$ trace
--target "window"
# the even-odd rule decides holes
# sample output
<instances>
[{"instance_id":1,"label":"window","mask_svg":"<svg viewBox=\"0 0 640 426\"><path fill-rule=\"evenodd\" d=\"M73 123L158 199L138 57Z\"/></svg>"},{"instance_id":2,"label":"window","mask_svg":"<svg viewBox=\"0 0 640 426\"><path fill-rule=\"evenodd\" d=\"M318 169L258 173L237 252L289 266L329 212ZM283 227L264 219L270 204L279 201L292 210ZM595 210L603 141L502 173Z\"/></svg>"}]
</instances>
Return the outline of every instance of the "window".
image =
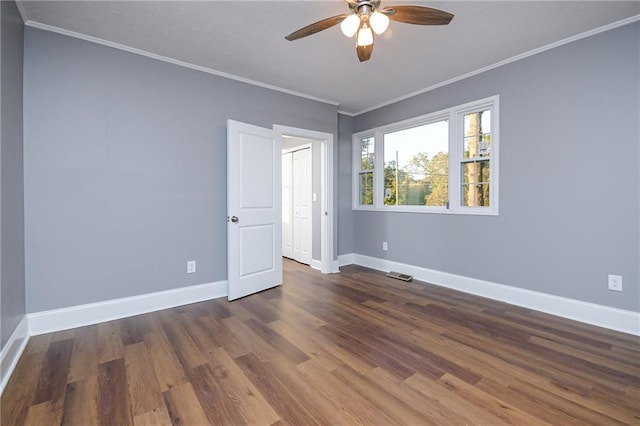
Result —
<instances>
[{"instance_id":1,"label":"window","mask_svg":"<svg viewBox=\"0 0 640 426\"><path fill-rule=\"evenodd\" d=\"M373 186L374 178L374 164L375 160L374 141L374 137L364 137L359 139L359 150L358 169L359 205L373 205L374 190Z\"/></svg>"},{"instance_id":2,"label":"window","mask_svg":"<svg viewBox=\"0 0 640 426\"><path fill-rule=\"evenodd\" d=\"M462 137L463 145L461 164L461 206L476 206L483 207L490 206L490 177L491 109L473 112L463 115L463 133Z\"/></svg>"},{"instance_id":3,"label":"window","mask_svg":"<svg viewBox=\"0 0 640 426\"><path fill-rule=\"evenodd\" d=\"M435 113L359 133L354 135L354 209L442 213L498 214L497 184L498 140L497 134L498 96L436 112Z\"/></svg>"},{"instance_id":4,"label":"window","mask_svg":"<svg viewBox=\"0 0 640 426\"><path fill-rule=\"evenodd\" d=\"M448 198L448 120L444 119L430 123L383 134L384 158L384 205L435 206L446 206Z\"/></svg>"}]
</instances>

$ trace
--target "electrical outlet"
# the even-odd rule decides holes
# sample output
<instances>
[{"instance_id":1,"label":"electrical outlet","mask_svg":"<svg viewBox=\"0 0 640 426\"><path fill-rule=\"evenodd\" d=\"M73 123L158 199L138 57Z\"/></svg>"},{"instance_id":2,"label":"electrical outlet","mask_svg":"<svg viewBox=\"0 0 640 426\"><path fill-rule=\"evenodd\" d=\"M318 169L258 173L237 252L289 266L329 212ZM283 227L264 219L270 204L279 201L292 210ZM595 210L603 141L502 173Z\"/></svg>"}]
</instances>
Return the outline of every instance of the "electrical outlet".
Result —
<instances>
[{"instance_id":1,"label":"electrical outlet","mask_svg":"<svg viewBox=\"0 0 640 426\"><path fill-rule=\"evenodd\" d=\"M608 275L608 289L611 290L618 291L622 291L622 276L614 275Z\"/></svg>"},{"instance_id":2,"label":"electrical outlet","mask_svg":"<svg viewBox=\"0 0 640 426\"><path fill-rule=\"evenodd\" d=\"M195 273L196 271L196 262L195 260L193 261L188 261L187 264L187 273Z\"/></svg>"},{"instance_id":3,"label":"electrical outlet","mask_svg":"<svg viewBox=\"0 0 640 426\"><path fill-rule=\"evenodd\" d=\"M386 241L383 241L382 245L382 249L383 251L387 251L388 249L388 245Z\"/></svg>"}]
</instances>

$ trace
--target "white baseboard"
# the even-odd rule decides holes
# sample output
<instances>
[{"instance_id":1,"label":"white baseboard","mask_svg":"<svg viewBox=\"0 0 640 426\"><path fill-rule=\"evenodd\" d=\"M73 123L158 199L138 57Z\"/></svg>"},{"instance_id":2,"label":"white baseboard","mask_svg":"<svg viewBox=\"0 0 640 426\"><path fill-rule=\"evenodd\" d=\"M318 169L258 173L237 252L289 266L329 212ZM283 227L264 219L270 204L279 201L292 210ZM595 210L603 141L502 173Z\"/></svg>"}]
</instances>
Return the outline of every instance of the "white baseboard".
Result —
<instances>
[{"instance_id":1,"label":"white baseboard","mask_svg":"<svg viewBox=\"0 0 640 426\"><path fill-rule=\"evenodd\" d=\"M412 275L418 280L504 302L602 327L635 335L640 335L640 313L543 293L449 273L429 269L383 259L357 254L349 254L339 256L341 266L348 264L355 264L386 272L393 270Z\"/></svg>"},{"instance_id":2,"label":"white baseboard","mask_svg":"<svg viewBox=\"0 0 640 426\"><path fill-rule=\"evenodd\" d=\"M320 260L312 259L311 258L310 267L317 270L321 270L322 264Z\"/></svg>"},{"instance_id":3,"label":"white baseboard","mask_svg":"<svg viewBox=\"0 0 640 426\"><path fill-rule=\"evenodd\" d=\"M339 273L339 266L338 261L334 260L329 262L328 266L329 270L327 273ZM322 269L322 263L320 260L312 259L310 263L310 267L317 270L321 271Z\"/></svg>"},{"instance_id":4,"label":"white baseboard","mask_svg":"<svg viewBox=\"0 0 640 426\"><path fill-rule=\"evenodd\" d=\"M339 255L338 258L338 262L340 267L353 264L355 263L355 254L353 253L348 253L350 254Z\"/></svg>"},{"instance_id":5,"label":"white baseboard","mask_svg":"<svg viewBox=\"0 0 640 426\"><path fill-rule=\"evenodd\" d=\"M29 339L29 329L27 315L20 322L6 343L0 354L0 395L2 395L4 389L10 378L12 373L15 368L20 357Z\"/></svg>"},{"instance_id":6,"label":"white baseboard","mask_svg":"<svg viewBox=\"0 0 640 426\"><path fill-rule=\"evenodd\" d=\"M227 296L227 280L198 285L118 299L28 314L29 335L36 335L89 325L160 310L202 301Z\"/></svg>"}]
</instances>

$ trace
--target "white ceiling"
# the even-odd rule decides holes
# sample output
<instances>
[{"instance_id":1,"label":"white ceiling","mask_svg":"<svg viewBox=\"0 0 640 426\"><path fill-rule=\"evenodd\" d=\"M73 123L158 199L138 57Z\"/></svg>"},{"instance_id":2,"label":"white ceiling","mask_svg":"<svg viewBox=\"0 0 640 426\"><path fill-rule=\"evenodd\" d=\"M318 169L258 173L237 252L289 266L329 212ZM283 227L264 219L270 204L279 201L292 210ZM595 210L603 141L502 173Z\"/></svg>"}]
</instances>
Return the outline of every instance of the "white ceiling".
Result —
<instances>
[{"instance_id":1,"label":"white ceiling","mask_svg":"<svg viewBox=\"0 0 640 426\"><path fill-rule=\"evenodd\" d=\"M360 64L356 56L355 41L342 35L338 26L293 42L285 41L284 36L315 21L349 11L344 1L262 1L127 1L123 2L109 1L92 2L78 1L22 1L20 6L28 25L49 26L97 38L192 64L219 72L339 104L339 111L354 114L428 88L524 53L624 19L640 15L640 1L465 1L383 1L383 5L410 4L440 8L456 15L449 26L425 27L393 22L385 34L376 38L372 60Z\"/></svg>"}]
</instances>

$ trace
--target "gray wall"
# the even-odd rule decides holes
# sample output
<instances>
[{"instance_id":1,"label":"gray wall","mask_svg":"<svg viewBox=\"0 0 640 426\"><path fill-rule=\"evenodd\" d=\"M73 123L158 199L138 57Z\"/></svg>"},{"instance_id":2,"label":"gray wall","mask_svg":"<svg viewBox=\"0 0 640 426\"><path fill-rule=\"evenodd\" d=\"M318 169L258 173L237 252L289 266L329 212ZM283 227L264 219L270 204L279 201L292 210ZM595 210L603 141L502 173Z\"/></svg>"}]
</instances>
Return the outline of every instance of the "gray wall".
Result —
<instances>
[{"instance_id":1,"label":"gray wall","mask_svg":"<svg viewBox=\"0 0 640 426\"><path fill-rule=\"evenodd\" d=\"M341 114L338 115L338 137L336 150L338 155L336 172L337 176L338 218L337 225L339 230L337 255L349 254L354 252L354 229L352 202L352 178L351 174L352 166L352 149L353 117Z\"/></svg>"},{"instance_id":2,"label":"gray wall","mask_svg":"<svg viewBox=\"0 0 640 426\"><path fill-rule=\"evenodd\" d=\"M25 206L27 312L33 312L136 295L226 279L226 120L230 118L270 128L273 123L337 134L337 107L199 72L76 39L27 27L25 37ZM197 260L197 274L186 274L186 260Z\"/></svg>"},{"instance_id":3,"label":"gray wall","mask_svg":"<svg viewBox=\"0 0 640 426\"><path fill-rule=\"evenodd\" d=\"M1 273L0 304L1 340L0 349L4 347L9 338L25 314L25 269L24 246L24 208L23 185L23 32L24 26L14 1L1 1L0 6L0 21L1 67L0 90L1 94L0 123L1 132L0 147L1 218L0 222L1 236L1 260L0 269Z\"/></svg>"},{"instance_id":4,"label":"gray wall","mask_svg":"<svg viewBox=\"0 0 640 426\"><path fill-rule=\"evenodd\" d=\"M282 149L290 149L302 145L312 143L312 192L317 194L317 198L312 207L312 258L318 261L321 261L321 196L322 192L321 171L321 141L315 141L311 139L293 138L283 140L282 145Z\"/></svg>"},{"instance_id":5,"label":"gray wall","mask_svg":"<svg viewBox=\"0 0 640 426\"><path fill-rule=\"evenodd\" d=\"M461 275L628 310L640 311L639 188L640 140L639 128L640 106L640 24L634 23L554 49L356 117L353 130L359 131L424 114L496 94L500 95L500 211L499 217L461 215L354 212L355 252ZM620 293L607 290L607 274L622 275L624 291ZM383 239L389 242L389 252L380 250Z\"/></svg>"}]
</instances>

